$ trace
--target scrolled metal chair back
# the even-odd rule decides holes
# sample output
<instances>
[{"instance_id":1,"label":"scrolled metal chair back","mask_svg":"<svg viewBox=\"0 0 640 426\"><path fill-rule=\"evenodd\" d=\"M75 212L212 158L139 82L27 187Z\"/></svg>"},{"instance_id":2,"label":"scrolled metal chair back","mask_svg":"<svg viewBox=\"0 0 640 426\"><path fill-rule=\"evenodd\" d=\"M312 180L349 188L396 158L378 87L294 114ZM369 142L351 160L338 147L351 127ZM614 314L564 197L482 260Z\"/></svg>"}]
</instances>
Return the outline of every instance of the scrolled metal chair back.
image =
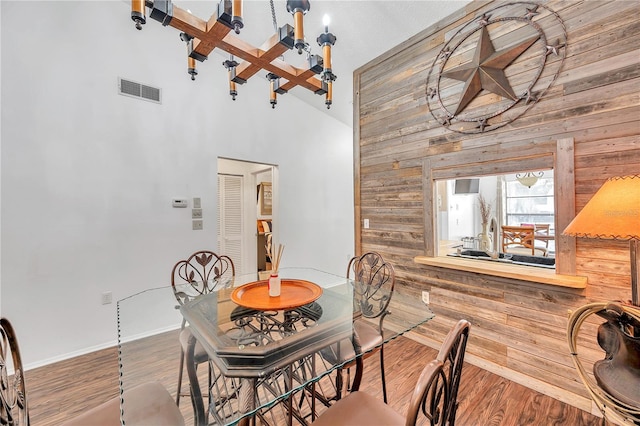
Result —
<instances>
[{"instance_id":1,"label":"scrolled metal chair back","mask_svg":"<svg viewBox=\"0 0 640 426\"><path fill-rule=\"evenodd\" d=\"M448 334L445 339L436 359L430 362L424 369L419 379L410 403L406 418L406 426L415 425L420 411L428 419L429 424L442 426L447 425L454 426L458 403L457 396L470 327L469 321L460 320Z\"/></svg>"},{"instance_id":2,"label":"scrolled metal chair back","mask_svg":"<svg viewBox=\"0 0 640 426\"><path fill-rule=\"evenodd\" d=\"M176 263L172 271L172 287L176 298L181 305L194 298L212 291L215 289L229 286L235 274L235 268L232 259L225 255L219 255L211 251L202 250L194 253L186 259Z\"/></svg>"},{"instance_id":3,"label":"scrolled metal chair back","mask_svg":"<svg viewBox=\"0 0 640 426\"><path fill-rule=\"evenodd\" d=\"M29 417L23 366L17 339L11 324L6 318L0 318L0 424L11 426L29 426L30 422ZM14 371L9 371L10 366Z\"/></svg>"},{"instance_id":4,"label":"scrolled metal chair back","mask_svg":"<svg viewBox=\"0 0 640 426\"><path fill-rule=\"evenodd\" d=\"M347 270L347 277L353 279L355 288L354 301L364 317L373 318L384 316L388 313L388 308L395 285L395 272L393 266L384 260L380 254L375 252L368 252L360 256L352 258L349 263Z\"/></svg>"}]
</instances>

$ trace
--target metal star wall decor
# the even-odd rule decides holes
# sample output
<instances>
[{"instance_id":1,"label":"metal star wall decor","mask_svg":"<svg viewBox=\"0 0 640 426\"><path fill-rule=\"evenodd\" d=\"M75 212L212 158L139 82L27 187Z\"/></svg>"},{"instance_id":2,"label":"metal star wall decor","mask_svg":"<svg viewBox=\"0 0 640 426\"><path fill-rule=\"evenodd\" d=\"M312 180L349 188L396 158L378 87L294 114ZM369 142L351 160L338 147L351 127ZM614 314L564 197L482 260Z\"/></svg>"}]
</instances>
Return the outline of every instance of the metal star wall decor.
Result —
<instances>
[{"instance_id":1,"label":"metal star wall decor","mask_svg":"<svg viewBox=\"0 0 640 426\"><path fill-rule=\"evenodd\" d=\"M499 128L511 122L529 110L547 91L559 74L566 55L566 30L559 16L546 6L527 2L506 3L484 13L478 18L461 27L443 47L432 64L427 80L426 97L431 114L440 124L455 132L464 133L481 133ZM550 29L548 35L538 22L544 22L544 26ZM556 40L552 43L548 42L549 37Z\"/></svg>"}]
</instances>

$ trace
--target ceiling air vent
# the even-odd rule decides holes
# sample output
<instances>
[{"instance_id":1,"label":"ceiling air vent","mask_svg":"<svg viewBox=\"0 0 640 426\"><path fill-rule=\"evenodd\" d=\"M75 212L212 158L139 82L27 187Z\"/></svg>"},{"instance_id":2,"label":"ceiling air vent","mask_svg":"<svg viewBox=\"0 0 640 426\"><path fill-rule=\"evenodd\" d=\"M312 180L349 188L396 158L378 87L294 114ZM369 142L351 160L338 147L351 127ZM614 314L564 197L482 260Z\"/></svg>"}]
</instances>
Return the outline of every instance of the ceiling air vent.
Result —
<instances>
[{"instance_id":1,"label":"ceiling air vent","mask_svg":"<svg viewBox=\"0 0 640 426\"><path fill-rule=\"evenodd\" d=\"M161 89L132 81L126 79L118 78L119 94L133 97L157 103L161 103Z\"/></svg>"}]
</instances>

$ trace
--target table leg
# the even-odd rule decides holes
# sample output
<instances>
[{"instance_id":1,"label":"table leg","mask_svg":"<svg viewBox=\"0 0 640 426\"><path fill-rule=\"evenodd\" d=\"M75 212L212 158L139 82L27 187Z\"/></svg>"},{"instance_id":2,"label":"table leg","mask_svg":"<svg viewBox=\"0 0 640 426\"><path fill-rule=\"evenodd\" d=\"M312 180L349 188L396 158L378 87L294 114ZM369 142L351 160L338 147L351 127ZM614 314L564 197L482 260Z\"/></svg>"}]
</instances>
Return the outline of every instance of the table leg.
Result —
<instances>
[{"instance_id":1,"label":"table leg","mask_svg":"<svg viewBox=\"0 0 640 426\"><path fill-rule=\"evenodd\" d=\"M316 419L316 381L312 379L312 386L311 395L312 399L311 404L311 414L312 422ZM311 361L311 376L316 378L316 358L317 354L313 354Z\"/></svg>"},{"instance_id":2,"label":"table leg","mask_svg":"<svg viewBox=\"0 0 640 426\"><path fill-rule=\"evenodd\" d=\"M287 403L288 407L288 426L292 426L293 416L293 393L291 391L292 389L292 366L290 365L286 367L286 371L288 371L287 383L288 389L286 390L292 393L289 394Z\"/></svg>"},{"instance_id":3,"label":"table leg","mask_svg":"<svg viewBox=\"0 0 640 426\"><path fill-rule=\"evenodd\" d=\"M254 410L255 404L255 388L256 384L254 379L241 379L241 386L238 397L239 399L239 413L248 413ZM252 415L243 417L239 422L239 426L250 426L251 420L256 418Z\"/></svg>"}]
</instances>

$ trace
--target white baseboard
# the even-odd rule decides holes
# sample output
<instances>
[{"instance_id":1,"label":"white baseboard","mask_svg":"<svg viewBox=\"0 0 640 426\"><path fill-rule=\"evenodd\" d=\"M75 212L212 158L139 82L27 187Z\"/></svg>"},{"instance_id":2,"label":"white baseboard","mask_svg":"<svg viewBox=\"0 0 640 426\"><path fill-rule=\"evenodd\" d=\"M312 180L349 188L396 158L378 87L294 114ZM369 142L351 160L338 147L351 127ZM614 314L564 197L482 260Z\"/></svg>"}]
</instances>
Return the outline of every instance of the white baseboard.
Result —
<instances>
[{"instance_id":1,"label":"white baseboard","mask_svg":"<svg viewBox=\"0 0 640 426\"><path fill-rule=\"evenodd\" d=\"M118 344L117 340L113 340L105 343L84 348L76 351L70 352L35 362L23 365L25 371L41 367L70 359L76 357L88 354L94 352L117 346ZM161 328L133 336L129 336L121 342L125 343L148 337L166 332L175 330L180 328L180 324Z\"/></svg>"},{"instance_id":2,"label":"white baseboard","mask_svg":"<svg viewBox=\"0 0 640 426\"><path fill-rule=\"evenodd\" d=\"M567 404L599 417L602 417L602 413L593 409L593 404L591 399L567 391L547 383L523 374L488 361L484 359L468 353L465 356L465 362L488 371L502 377ZM405 335L406 337L439 351L439 344L424 337L414 332L410 332Z\"/></svg>"},{"instance_id":3,"label":"white baseboard","mask_svg":"<svg viewBox=\"0 0 640 426\"><path fill-rule=\"evenodd\" d=\"M94 352L108 348L113 347L117 345L117 340L113 340L102 344L84 348L76 351L70 352L54 357L49 358L35 362L23 365L25 371L41 367L66 360L72 358L88 354L89 353Z\"/></svg>"}]
</instances>

